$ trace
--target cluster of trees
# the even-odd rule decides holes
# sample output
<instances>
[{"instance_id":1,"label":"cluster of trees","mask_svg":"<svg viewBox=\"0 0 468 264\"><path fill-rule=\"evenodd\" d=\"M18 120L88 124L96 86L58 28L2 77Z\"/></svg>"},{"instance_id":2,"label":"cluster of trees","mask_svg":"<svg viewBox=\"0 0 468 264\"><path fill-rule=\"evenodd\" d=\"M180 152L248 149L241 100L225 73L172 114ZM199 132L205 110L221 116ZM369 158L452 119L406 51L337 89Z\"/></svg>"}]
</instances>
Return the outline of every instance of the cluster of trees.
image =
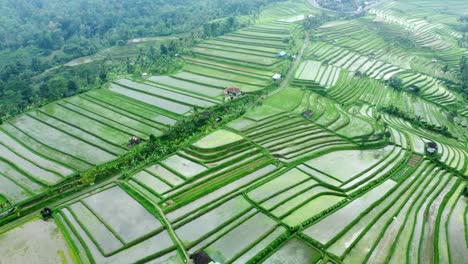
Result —
<instances>
[{"instance_id":1,"label":"cluster of trees","mask_svg":"<svg viewBox=\"0 0 468 264\"><path fill-rule=\"evenodd\" d=\"M258 94L248 94L236 100L232 100L225 104L214 106L203 111L197 111L192 115L178 121L175 125L170 127L162 136L158 138L153 135L151 135L148 141L143 144L138 145L124 155L115 160L105 164L97 166L81 175L81 183L86 184L103 181L109 177L123 171L126 176L131 174L125 173L130 171L143 163L147 164L151 163L176 151L181 148L188 147L193 139L198 137L202 134L213 130L231 121L236 119L245 113L247 107L257 103L262 97ZM217 121L222 119L222 123Z\"/></svg>"},{"instance_id":2,"label":"cluster of trees","mask_svg":"<svg viewBox=\"0 0 468 264\"><path fill-rule=\"evenodd\" d=\"M375 32L385 40L386 42L395 43L395 45L411 49L416 48L421 48L417 44L412 38L412 34L410 31L394 29L396 28L387 24L387 23L375 21L376 22L368 23L368 25L372 31Z\"/></svg>"},{"instance_id":3,"label":"cluster of trees","mask_svg":"<svg viewBox=\"0 0 468 264\"><path fill-rule=\"evenodd\" d=\"M118 65L109 66L105 61L75 70L56 68L64 63L76 58L93 54L106 47L125 44L129 39L152 36L163 36L191 32L195 32L194 37L212 37L236 29L241 26L234 18L226 19L221 18L255 14L264 4L281 0L120 0L5 0L0 5L0 120L49 101L72 95L91 87L97 87L109 79L109 70L128 72L134 72L142 65L157 73L162 73L170 69L162 65L168 65L172 70L174 65L168 57L181 47L180 42L163 46L157 53L146 54L141 56L154 61L150 63L141 58L136 61L131 60Z\"/></svg>"},{"instance_id":4,"label":"cluster of trees","mask_svg":"<svg viewBox=\"0 0 468 264\"><path fill-rule=\"evenodd\" d=\"M394 76L392 76L387 82L388 86L396 90L397 91L402 91L404 87L402 79L398 77Z\"/></svg>"},{"instance_id":5,"label":"cluster of trees","mask_svg":"<svg viewBox=\"0 0 468 264\"><path fill-rule=\"evenodd\" d=\"M387 80L387 85L397 91L402 91L404 88L404 84L402 79L396 76L393 76ZM412 85L408 87L409 92L410 92L414 94L419 94L420 91L420 87L416 85Z\"/></svg>"},{"instance_id":6,"label":"cluster of trees","mask_svg":"<svg viewBox=\"0 0 468 264\"><path fill-rule=\"evenodd\" d=\"M284 242L288 240L292 234L288 233L290 232L285 232L268 245L268 246L254 256L248 263L260 263L273 252L279 248L280 246L284 244Z\"/></svg>"},{"instance_id":7,"label":"cluster of trees","mask_svg":"<svg viewBox=\"0 0 468 264\"><path fill-rule=\"evenodd\" d=\"M244 26L245 26L238 22L238 20L234 17L229 17L228 19L218 20L208 23L204 24L203 27L203 37L206 38L210 38L219 36L227 33L232 32Z\"/></svg>"},{"instance_id":8,"label":"cluster of trees","mask_svg":"<svg viewBox=\"0 0 468 264\"><path fill-rule=\"evenodd\" d=\"M411 123L412 124L434 132L438 133L447 137L449 137L454 138L454 136L449 131L447 126L438 126L434 124L424 121L421 116L418 116L414 117L407 113L399 109L398 107L391 105L392 106L381 107L380 109L381 111L389 114L403 119Z\"/></svg>"},{"instance_id":9,"label":"cluster of trees","mask_svg":"<svg viewBox=\"0 0 468 264\"><path fill-rule=\"evenodd\" d=\"M357 10L360 6L362 6L365 1L366 0L318 0L319 5L325 8L341 12L353 12Z\"/></svg>"},{"instance_id":10,"label":"cluster of trees","mask_svg":"<svg viewBox=\"0 0 468 264\"><path fill-rule=\"evenodd\" d=\"M313 15L309 15L303 22L304 29L310 31L316 28L329 21L336 19L332 16L329 15L324 12L321 12L321 13Z\"/></svg>"},{"instance_id":11,"label":"cluster of trees","mask_svg":"<svg viewBox=\"0 0 468 264\"><path fill-rule=\"evenodd\" d=\"M459 16L458 22L460 23L454 24L451 26L454 27L455 30L462 32L463 35L459 42L460 47L464 48L468 48L468 15L464 15L460 17Z\"/></svg>"},{"instance_id":12,"label":"cluster of trees","mask_svg":"<svg viewBox=\"0 0 468 264\"><path fill-rule=\"evenodd\" d=\"M464 98L468 98L468 58L467 56L463 56L462 58L460 71L461 81L461 93L466 97Z\"/></svg>"}]
</instances>

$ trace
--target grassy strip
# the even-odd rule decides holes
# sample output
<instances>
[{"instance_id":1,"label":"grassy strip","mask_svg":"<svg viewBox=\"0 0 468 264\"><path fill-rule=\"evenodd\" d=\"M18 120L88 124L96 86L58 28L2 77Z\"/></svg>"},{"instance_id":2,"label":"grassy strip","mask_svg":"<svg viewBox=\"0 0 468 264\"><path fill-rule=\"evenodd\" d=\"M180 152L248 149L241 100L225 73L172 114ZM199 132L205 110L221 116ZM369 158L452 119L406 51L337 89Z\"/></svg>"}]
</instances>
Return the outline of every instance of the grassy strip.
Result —
<instances>
[{"instance_id":1,"label":"grassy strip","mask_svg":"<svg viewBox=\"0 0 468 264\"><path fill-rule=\"evenodd\" d=\"M89 248L86 244L83 239L79 234L75 227L70 221L64 214L63 212L60 212L60 214L62 218L65 223L69 228L77 239L84 249L87 257L90 263L92 264L96 264L96 262ZM67 233L66 229L65 232L66 233Z\"/></svg>"},{"instance_id":2,"label":"grassy strip","mask_svg":"<svg viewBox=\"0 0 468 264\"><path fill-rule=\"evenodd\" d=\"M50 146L30 135L25 131L19 127L10 122L8 126L12 128L15 131L7 130L9 131L4 130L2 131L18 142L21 142L21 144L28 144L35 148L43 148L47 151L41 150L41 151L46 154L55 159L60 159L61 164L64 164L68 166L74 166L75 163L80 165L75 165L74 170L84 170L89 168L93 164L88 161L76 156L69 154L54 147ZM12 136L14 133L18 137ZM73 161L65 160L69 158Z\"/></svg>"},{"instance_id":3,"label":"grassy strip","mask_svg":"<svg viewBox=\"0 0 468 264\"><path fill-rule=\"evenodd\" d=\"M153 112L148 110L146 115L144 114L145 108L141 108L139 112L137 109L131 109L127 106L123 105L118 106L111 102L107 102L98 98L93 97L88 94L83 95L79 98L85 100L92 103L110 110L119 114L135 120L136 121L143 123L154 128L159 129L165 128L168 124L159 123L151 118L151 116L165 116L161 113ZM129 103L130 107L132 105ZM122 108L127 107L124 109Z\"/></svg>"},{"instance_id":4,"label":"grassy strip","mask_svg":"<svg viewBox=\"0 0 468 264\"><path fill-rule=\"evenodd\" d=\"M442 135L451 138L457 139L451 134L446 126L439 126L423 121L419 120L421 119L415 118L411 116L405 112L394 106L390 106L388 107L381 107L380 110L381 111L388 114L398 117L402 118L403 120L407 121L416 126L421 127L428 130Z\"/></svg>"},{"instance_id":5,"label":"grassy strip","mask_svg":"<svg viewBox=\"0 0 468 264\"><path fill-rule=\"evenodd\" d=\"M34 160L30 157L27 157L19 153L14 149L12 147L1 142L0 141L0 145L4 147L13 153L20 158L26 161L31 163L36 166L61 178L67 177L58 172L51 169L47 167L43 166L39 164ZM47 159L48 161L52 162L54 162L48 159Z\"/></svg>"},{"instance_id":6,"label":"grassy strip","mask_svg":"<svg viewBox=\"0 0 468 264\"><path fill-rule=\"evenodd\" d=\"M440 227L442 220L442 215L448 203L459 187L461 183L461 180L459 180L454 184L452 188L447 194L444 198L439 207L439 212L438 210L436 221L436 225L434 231L435 237L433 243L434 241L434 263L438 263L440 262L439 255L439 237Z\"/></svg>"},{"instance_id":7,"label":"grassy strip","mask_svg":"<svg viewBox=\"0 0 468 264\"><path fill-rule=\"evenodd\" d=\"M232 263L245 254L258 244L262 242L265 239L276 231L276 230L281 227L275 226L270 230L258 238L252 243L235 255L228 261L231 263Z\"/></svg>"},{"instance_id":8,"label":"grassy strip","mask_svg":"<svg viewBox=\"0 0 468 264\"><path fill-rule=\"evenodd\" d=\"M79 250L77 246L69 233L66 228L65 223L63 223L63 217L59 214L55 212L54 211L53 216L53 217L58 227L61 231L64 236L68 246L73 250L69 250L71 251L73 262L77 264L82 264L83 262L78 255Z\"/></svg>"},{"instance_id":9,"label":"grassy strip","mask_svg":"<svg viewBox=\"0 0 468 264\"><path fill-rule=\"evenodd\" d=\"M239 179L247 174L255 172L259 168L266 166L272 162L267 157L262 157L258 160L241 167L224 176L214 177L200 183L194 186L188 191L174 197L172 199L176 202L175 206L179 207L206 194L234 181Z\"/></svg>"},{"instance_id":10,"label":"grassy strip","mask_svg":"<svg viewBox=\"0 0 468 264\"><path fill-rule=\"evenodd\" d=\"M237 100L231 101L223 105L218 105L208 108L203 112L197 112L192 116L186 117L179 121L172 127L169 128L165 135L159 138L151 135L149 141L136 147L119 158L106 164L97 166L82 175L82 182L87 183L100 182L129 168L133 168L139 164L148 164L167 156L181 148L188 147L192 139L195 138L201 134L235 119L244 114L246 105L253 104L259 99L257 95L247 95ZM220 123L216 122L216 117L222 117L224 121Z\"/></svg>"}]
</instances>

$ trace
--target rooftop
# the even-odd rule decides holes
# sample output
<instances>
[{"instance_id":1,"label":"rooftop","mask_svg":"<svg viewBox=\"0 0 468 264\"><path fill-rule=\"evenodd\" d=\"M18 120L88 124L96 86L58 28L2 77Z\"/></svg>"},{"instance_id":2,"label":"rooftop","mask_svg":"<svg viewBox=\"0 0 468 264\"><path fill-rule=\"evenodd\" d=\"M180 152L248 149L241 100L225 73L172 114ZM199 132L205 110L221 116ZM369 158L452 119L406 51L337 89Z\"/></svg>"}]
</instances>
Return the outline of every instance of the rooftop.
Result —
<instances>
[{"instance_id":1,"label":"rooftop","mask_svg":"<svg viewBox=\"0 0 468 264\"><path fill-rule=\"evenodd\" d=\"M281 78L281 74L277 73L276 72L272 78L276 80L282 79Z\"/></svg>"},{"instance_id":2,"label":"rooftop","mask_svg":"<svg viewBox=\"0 0 468 264\"><path fill-rule=\"evenodd\" d=\"M226 89L225 88L224 95L233 95L231 94L240 95L242 93L240 89L235 87L231 87Z\"/></svg>"},{"instance_id":3,"label":"rooftop","mask_svg":"<svg viewBox=\"0 0 468 264\"><path fill-rule=\"evenodd\" d=\"M277 56L279 57L283 57L287 55L288 54L284 51L282 51L278 53Z\"/></svg>"},{"instance_id":4,"label":"rooftop","mask_svg":"<svg viewBox=\"0 0 468 264\"><path fill-rule=\"evenodd\" d=\"M194 261L192 262L195 264L208 264L213 262L213 261L207 253L202 250L200 250L190 255L190 259Z\"/></svg>"}]
</instances>

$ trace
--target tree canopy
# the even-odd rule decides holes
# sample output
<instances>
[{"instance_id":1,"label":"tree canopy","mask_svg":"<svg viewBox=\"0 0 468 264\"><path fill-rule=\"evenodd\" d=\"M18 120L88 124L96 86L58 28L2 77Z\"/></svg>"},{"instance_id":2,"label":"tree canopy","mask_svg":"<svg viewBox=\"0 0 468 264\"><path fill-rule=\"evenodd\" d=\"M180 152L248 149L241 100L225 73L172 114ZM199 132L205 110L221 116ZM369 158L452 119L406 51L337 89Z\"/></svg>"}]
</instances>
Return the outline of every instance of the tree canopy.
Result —
<instances>
[{"instance_id":1,"label":"tree canopy","mask_svg":"<svg viewBox=\"0 0 468 264\"><path fill-rule=\"evenodd\" d=\"M117 45L125 45L128 40L135 38L175 35L196 30L203 32L206 37L216 36L235 29L237 25L234 18L213 22L223 18L254 14L265 4L279 0L100 0L6 0L0 2L0 119L16 114L28 107L76 93L82 85L97 86L106 81L109 69L104 65L93 65L59 72L59 76L50 76L44 73L73 59L94 54L104 48ZM154 62L167 62L167 58L159 58L155 59L155 55L165 56L188 43L175 41L163 47L157 47L158 52L140 51L141 55L150 54ZM164 72L173 66L163 67L143 60L144 56L140 56L140 63L153 67L155 72ZM132 63L127 63L128 72L134 71Z\"/></svg>"},{"instance_id":2,"label":"tree canopy","mask_svg":"<svg viewBox=\"0 0 468 264\"><path fill-rule=\"evenodd\" d=\"M401 91L403 88L403 81L399 78L395 76L392 76L388 81L388 85L394 89L398 91Z\"/></svg>"}]
</instances>

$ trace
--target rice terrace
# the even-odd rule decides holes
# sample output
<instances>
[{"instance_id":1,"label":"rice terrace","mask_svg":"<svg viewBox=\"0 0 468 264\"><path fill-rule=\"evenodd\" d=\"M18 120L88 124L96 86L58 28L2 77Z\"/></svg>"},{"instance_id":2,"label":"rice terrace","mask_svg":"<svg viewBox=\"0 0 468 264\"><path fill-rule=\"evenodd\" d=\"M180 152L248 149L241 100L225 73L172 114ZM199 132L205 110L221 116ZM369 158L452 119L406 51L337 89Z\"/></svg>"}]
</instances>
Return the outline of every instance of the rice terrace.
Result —
<instances>
[{"instance_id":1,"label":"rice terrace","mask_svg":"<svg viewBox=\"0 0 468 264\"><path fill-rule=\"evenodd\" d=\"M254 0L255 10L239 11L245 0L237 0L222 4L235 6L239 13L227 14L214 10L206 22L197 8L219 8L204 1L190 3L190 10L203 24L182 22L187 16L178 17L175 11L162 14L165 22L150 30L175 30L161 36L143 29L154 25L141 19L142 26L122 29L129 38L108 43L71 37L83 45L103 45L101 49L75 56L63 55L80 45L65 44L52 53L40 53L40 61L62 54L67 60L57 62L30 80L41 80L36 97L47 94L47 98L3 115L2 107L12 109L2 97L0 132L0 264L21 263L113 263L240 263L290 263L294 264L385 263L468 263L468 2L463 0L341 0ZM52 87L63 79L64 86L78 88L52 96ZM0 79L1 95L5 97L12 82ZM52 38L57 26L58 17L47 24ZM47 1L35 0L40 11L47 7ZM117 28L99 36L111 39ZM84 8L93 1L75 0Z\"/></svg>"}]
</instances>

